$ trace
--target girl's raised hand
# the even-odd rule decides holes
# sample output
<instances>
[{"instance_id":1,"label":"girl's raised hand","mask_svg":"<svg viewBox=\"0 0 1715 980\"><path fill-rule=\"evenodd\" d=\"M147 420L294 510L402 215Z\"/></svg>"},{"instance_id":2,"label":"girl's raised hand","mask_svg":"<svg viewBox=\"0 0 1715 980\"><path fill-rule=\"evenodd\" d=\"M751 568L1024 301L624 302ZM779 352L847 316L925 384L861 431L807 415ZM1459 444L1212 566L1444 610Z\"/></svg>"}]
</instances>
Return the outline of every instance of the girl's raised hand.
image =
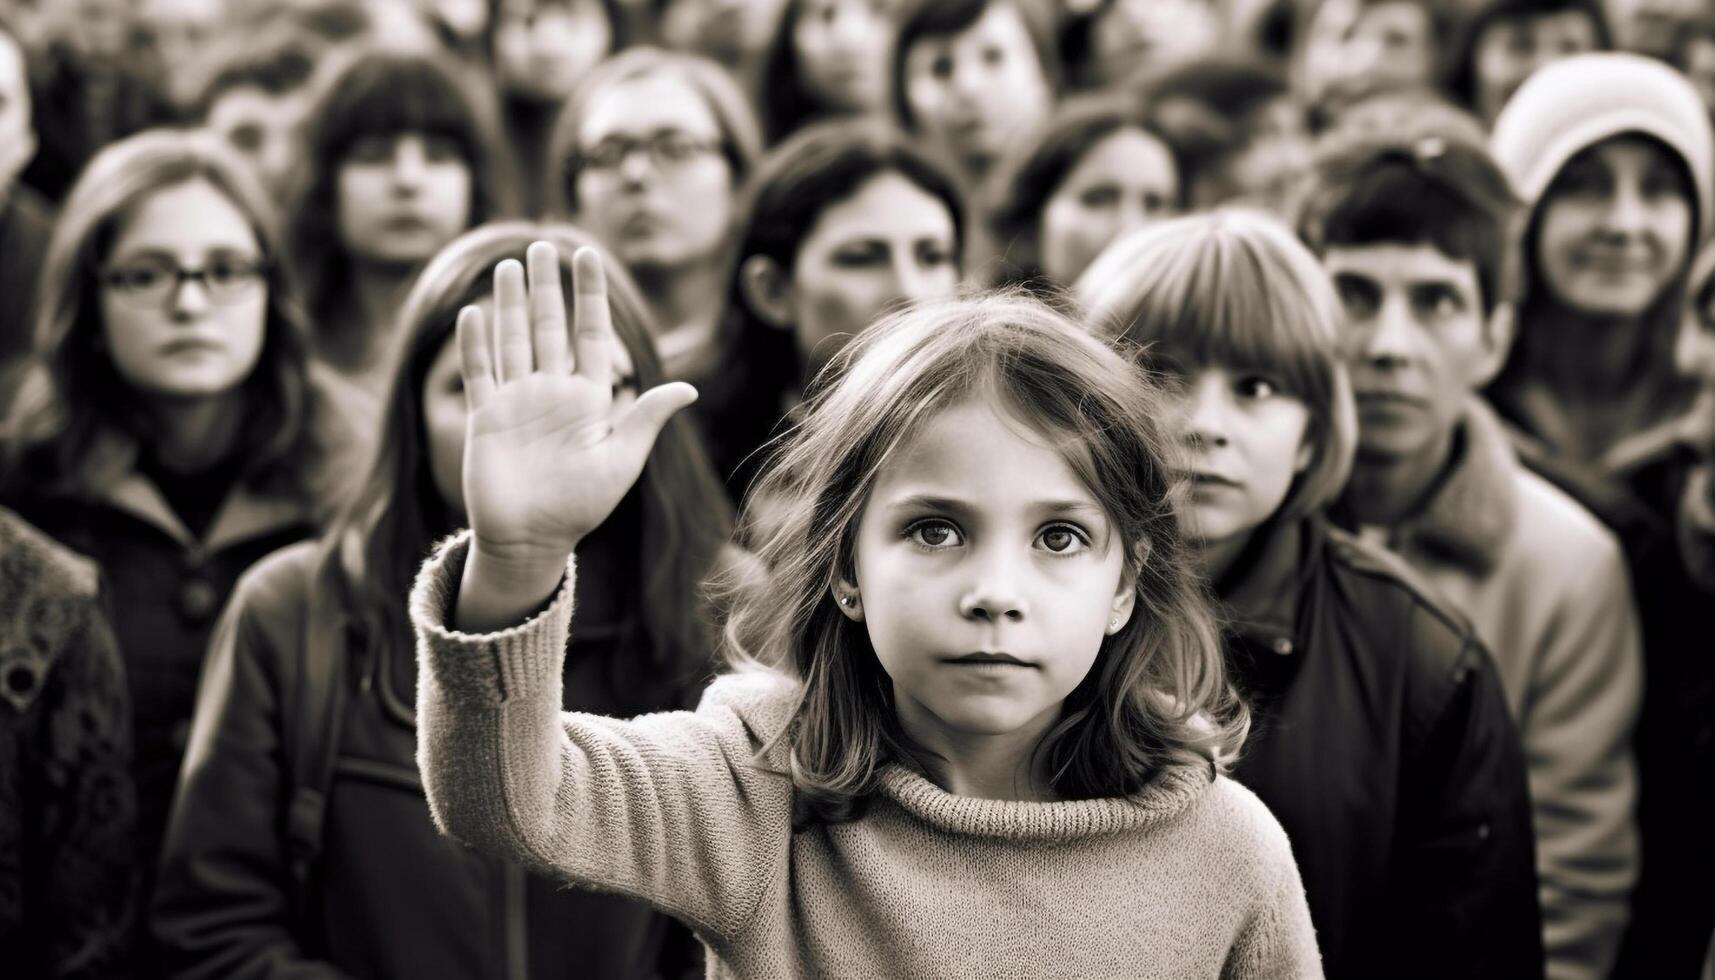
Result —
<instances>
[{"instance_id":1,"label":"girl's raised hand","mask_svg":"<svg viewBox=\"0 0 1715 980\"><path fill-rule=\"evenodd\" d=\"M558 252L552 244L536 241L526 251L527 271L515 260L501 261L494 274L494 324L476 307L465 307L458 316L457 331L468 412L463 481L466 514L473 532L472 562L480 555L487 566L558 572L579 541L603 522L637 480L659 432L674 412L696 400L696 389L679 381L652 388L626 409L613 410L612 346L615 342L602 264L595 250L582 248L573 257L574 329L568 334Z\"/></svg>"}]
</instances>

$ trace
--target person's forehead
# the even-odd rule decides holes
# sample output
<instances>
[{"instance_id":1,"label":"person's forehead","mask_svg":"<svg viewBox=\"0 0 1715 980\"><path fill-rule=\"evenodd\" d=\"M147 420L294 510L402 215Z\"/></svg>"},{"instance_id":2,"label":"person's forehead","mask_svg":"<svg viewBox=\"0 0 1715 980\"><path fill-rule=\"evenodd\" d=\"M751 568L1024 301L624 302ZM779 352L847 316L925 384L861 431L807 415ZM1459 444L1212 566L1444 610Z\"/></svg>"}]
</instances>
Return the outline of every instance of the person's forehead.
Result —
<instances>
[{"instance_id":1,"label":"person's forehead","mask_svg":"<svg viewBox=\"0 0 1715 980\"><path fill-rule=\"evenodd\" d=\"M1433 244L1426 242L1412 243L1390 242L1353 246L1329 246L1324 255L1324 265L1332 275L1356 274L1380 283L1407 286L1435 283L1451 285L1464 289L1476 289L1477 273L1473 261L1449 256Z\"/></svg>"},{"instance_id":2,"label":"person's forehead","mask_svg":"<svg viewBox=\"0 0 1715 980\"><path fill-rule=\"evenodd\" d=\"M224 123L241 119L280 119L296 116L307 101L302 91L274 93L256 85L239 85L227 89L214 100L208 111L209 121L218 128Z\"/></svg>"},{"instance_id":3,"label":"person's forehead","mask_svg":"<svg viewBox=\"0 0 1715 980\"><path fill-rule=\"evenodd\" d=\"M954 231L951 216L943 202L897 172L885 172L871 177L846 198L829 205L816 220L807 239L871 235L884 236L899 235L913 236L928 235L950 237Z\"/></svg>"},{"instance_id":4,"label":"person's forehead","mask_svg":"<svg viewBox=\"0 0 1715 980\"><path fill-rule=\"evenodd\" d=\"M113 253L145 249L160 249L186 255L196 255L201 250L220 248L254 248L258 245L255 231L246 215L228 195L205 180L196 179L159 189L139 202L122 221L113 246Z\"/></svg>"},{"instance_id":5,"label":"person's forehead","mask_svg":"<svg viewBox=\"0 0 1715 980\"><path fill-rule=\"evenodd\" d=\"M687 79L670 74L658 73L617 81L605 86L591 96L580 133L585 144L590 145L610 135L645 135L662 130L675 129L694 135L713 138L719 135L718 123L704 98Z\"/></svg>"},{"instance_id":6,"label":"person's forehead","mask_svg":"<svg viewBox=\"0 0 1715 980\"><path fill-rule=\"evenodd\" d=\"M964 50L979 46L998 45L1022 50L1031 47L1030 33L1021 12L1015 4L1002 1L989 4L978 19L962 30L946 34L926 35L919 38L907 53L908 57L914 54L932 54L948 50Z\"/></svg>"}]
</instances>

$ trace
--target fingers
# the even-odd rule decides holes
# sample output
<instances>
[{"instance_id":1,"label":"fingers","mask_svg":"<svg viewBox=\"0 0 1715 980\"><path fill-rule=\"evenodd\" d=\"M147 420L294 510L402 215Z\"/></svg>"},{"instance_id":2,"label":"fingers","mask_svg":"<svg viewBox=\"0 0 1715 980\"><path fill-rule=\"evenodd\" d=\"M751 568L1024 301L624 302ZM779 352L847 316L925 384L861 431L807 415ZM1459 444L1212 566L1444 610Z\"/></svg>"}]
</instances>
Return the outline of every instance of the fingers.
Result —
<instances>
[{"instance_id":1,"label":"fingers","mask_svg":"<svg viewBox=\"0 0 1715 980\"><path fill-rule=\"evenodd\" d=\"M694 387L684 382L671 382L653 388L643 394L614 425L614 438L638 456L637 462L640 467L647 457L662 429L674 413L696 401L698 393Z\"/></svg>"},{"instance_id":2,"label":"fingers","mask_svg":"<svg viewBox=\"0 0 1715 980\"><path fill-rule=\"evenodd\" d=\"M529 314L536 368L546 374L561 375L571 372L571 357L565 303L561 282L559 254L555 246L547 242L537 241L529 246L526 256Z\"/></svg>"},{"instance_id":3,"label":"fingers","mask_svg":"<svg viewBox=\"0 0 1715 980\"><path fill-rule=\"evenodd\" d=\"M460 311L456 323L456 332L460 355L461 371L468 411L475 412L491 398L496 387L490 344L483 313L479 307L467 306Z\"/></svg>"},{"instance_id":4,"label":"fingers","mask_svg":"<svg viewBox=\"0 0 1715 980\"><path fill-rule=\"evenodd\" d=\"M578 374L600 385L609 385L611 381L611 346L614 342L604 272L599 256L594 249L584 247L575 252L573 264L575 298L573 342L573 360Z\"/></svg>"},{"instance_id":5,"label":"fingers","mask_svg":"<svg viewBox=\"0 0 1715 980\"><path fill-rule=\"evenodd\" d=\"M498 380L502 383L524 377L532 371L534 361L527 306L523 265L514 259L506 259L497 265L494 276L497 357L499 369Z\"/></svg>"}]
</instances>

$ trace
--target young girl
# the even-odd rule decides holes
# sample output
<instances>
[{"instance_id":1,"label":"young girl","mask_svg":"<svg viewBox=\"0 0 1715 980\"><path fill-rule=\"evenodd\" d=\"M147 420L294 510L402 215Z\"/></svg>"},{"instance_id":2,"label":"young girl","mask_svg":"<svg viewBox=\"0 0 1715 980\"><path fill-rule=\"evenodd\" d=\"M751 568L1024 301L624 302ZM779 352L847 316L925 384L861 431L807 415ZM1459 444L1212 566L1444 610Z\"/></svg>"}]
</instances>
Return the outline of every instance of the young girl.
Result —
<instances>
[{"instance_id":1,"label":"young girl","mask_svg":"<svg viewBox=\"0 0 1715 980\"><path fill-rule=\"evenodd\" d=\"M738 195L760 153L761 141L754 115L740 90L720 67L702 58L637 47L604 62L584 80L562 110L550 143L549 166L553 211L595 234L619 259L642 288L658 332L656 341L669 377L684 378L696 369L715 332L729 241L738 212Z\"/></svg>"},{"instance_id":2,"label":"young girl","mask_svg":"<svg viewBox=\"0 0 1715 980\"><path fill-rule=\"evenodd\" d=\"M1328 977L1541 977L1542 957L1525 764L1493 664L1471 632L1419 587L1398 561L1331 528L1320 512L1343 486L1358 435L1351 391L1338 345L1341 311L1325 271L1283 225L1259 215L1233 212L1183 218L1146 228L1116 242L1078 281L1077 294L1095 324L1146 350L1147 365L1170 382L1170 430L1184 443L1188 493L1182 513L1197 561L1227 612L1227 663L1258 721L1234 777L1255 791L1284 824L1300 863Z\"/></svg>"},{"instance_id":3,"label":"young girl","mask_svg":"<svg viewBox=\"0 0 1715 980\"><path fill-rule=\"evenodd\" d=\"M1621 443L1685 411L1694 389L1673 367L1672 355L1691 257L1715 220L1715 141L1707 112L1691 85L1672 68L1631 54L1603 53L1561 59L1535 73L1516 93L1496 121L1490 148L1531 210L1523 236L1524 295L1517 312L1516 337L1508 359L1487 393L1501 414L1528 438L1525 453L1607 472Z\"/></svg>"},{"instance_id":4,"label":"young girl","mask_svg":"<svg viewBox=\"0 0 1715 980\"><path fill-rule=\"evenodd\" d=\"M896 0L792 0L787 5L764 65L761 107L768 142L774 145L815 120L885 111L888 103L887 60L893 41Z\"/></svg>"},{"instance_id":5,"label":"young girl","mask_svg":"<svg viewBox=\"0 0 1715 980\"><path fill-rule=\"evenodd\" d=\"M0 494L27 520L98 563L110 592L115 630L126 665L135 722L139 865L151 871L187 735L197 679L217 613L240 574L261 556L313 533L333 497L343 436L309 377L307 341L266 193L246 162L212 134L154 130L114 144L97 156L74 187L46 253L36 324L37 360L0 435Z\"/></svg>"},{"instance_id":6,"label":"young girl","mask_svg":"<svg viewBox=\"0 0 1715 980\"><path fill-rule=\"evenodd\" d=\"M760 449L802 394L805 384L839 347L897 304L949 298L958 286L963 257L964 207L952 175L885 124L854 122L820 124L803 131L765 159L752 183L737 234L720 327L710 354L691 376L706 395L697 410L719 471L738 496L749 486L760 464Z\"/></svg>"},{"instance_id":7,"label":"young girl","mask_svg":"<svg viewBox=\"0 0 1715 980\"><path fill-rule=\"evenodd\" d=\"M577 576L567 557L626 494L661 423L695 397L690 385L665 385L616 410L611 403L606 291L593 255L577 256L575 328L569 341L552 247L531 246L529 290L516 263L498 269L494 334L480 309L461 312L460 344L471 407L464 499L473 530L443 547L421 573L410 603L420 647L421 766L437 822L455 835L550 867L569 880L642 897L689 923L708 947L711 976L1321 976L1301 887L1285 838L1264 807L1217 771L1246 724L1225 683L1217 641L1176 535L1155 390L1119 356L1040 304L1005 297L914 309L873 328L837 358L788 451L760 488L792 503L760 555L770 574L739 594L727 630L731 658L747 668L714 682L698 711L621 720L560 712L557 680Z\"/></svg>"},{"instance_id":8,"label":"young girl","mask_svg":"<svg viewBox=\"0 0 1715 980\"><path fill-rule=\"evenodd\" d=\"M415 777L415 659L403 602L418 556L464 521L460 469L467 415L452 327L461 305L491 302L493 264L544 237L568 256L593 240L569 227L499 223L457 238L425 268L401 311L401 340L373 465L351 502L320 543L300 544L268 558L241 582L215 639L164 855L153 923L175 977L227 977L263 963L382 976L669 976L696 950L688 935L640 905L561 888L518 867L451 847L435 833ZM577 593L581 629L563 665L564 708L624 715L686 706L713 666L698 587L730 533L732 513L686 422L674 420L657 442L641 478L600 531L579 543L578 556L588 570ZM612 289L612 387L622 402L661 381L636 289L604 254ZM314 843L325 856L308 882L296 880L292 858L303 839L277 816L295 806L301 768L295 735L310 725L336 761L317 790L328 802ZM518 937L510 947L462 925L478 921ZM300 693L318 662L329 680L316 697Z\"/></svg>"},{"instance_id":9,"label":"young girl","mask_svg":"<svg viewBox=\"0 0 1715 980\"><path fill-rule=\"evenodd\" d=\"M381 399L396 308L417 269L451 239L477 224L508 211L502 153L493 117L492 94L479 94L437 55L364 48L328 65L318 80L318 94L307 116L305 181L290 210L293 253L306 281L318 357L370 402Z\"/></svg>"},{"instance_id":10,"label":"young girl","mask_svg":"<svg viewBox=\"0 0 1715 980\"><path fill-rule=\"evenodd\" d=\"M1066 288L1110 242L1142 224L1176 214L1185 205L1179 161L1158 126L1131 100L1093 97L1065 104L1012 164L1002 184L1003 194L990 222L1001 261L996 277L1000 283Z\"/></svg>"}]
</instances>

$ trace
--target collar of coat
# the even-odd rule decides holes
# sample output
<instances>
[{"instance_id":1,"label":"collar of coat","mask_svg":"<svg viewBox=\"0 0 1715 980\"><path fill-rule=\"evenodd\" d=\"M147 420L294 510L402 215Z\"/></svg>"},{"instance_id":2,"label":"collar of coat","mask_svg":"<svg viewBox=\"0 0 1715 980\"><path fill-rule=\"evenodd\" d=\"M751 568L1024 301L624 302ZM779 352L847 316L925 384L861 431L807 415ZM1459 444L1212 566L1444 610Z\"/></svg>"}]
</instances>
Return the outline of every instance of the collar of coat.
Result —
<instances>
[{"instance_id":1,"label":"collar of coat","mask_svg":"<svg viewBox=\"0 0 1715 980\"><path fill-rule=\"evenodd\" d=\"M186 548L214 552L230 545L292 527L314 524L314 514L306 503L283 495L260 493L240 481L222 503L204 537L200 540L185 526L153 482L134 468L116 475L98 487L97 499L158 529Z\"/></svg>"},{"instance_id":2,"label":"collar of coat","mask_svg":"<svg viewBox=\"0 0 1715 980\"><path fill-rule=\"evenodd\" d=\"M1258 529L1228 571L1214 586L1228 632L1284 656L1298 650L1297 617L1305 569L1314 558L1313 550L1323 540L1318 517L1300 521L1270 521Z\"/></svg>"},{"instance_id":3,"label":"collar of coat","mask_svg":"<svg viewBox=\"0 0 1715 980\"><path fill-rule=\"evenodd\" d=\"M1497 415L1479 398L1471 397L1456 430L1454 456L1448 471L1420 510L1394 527L1389 537L1390 546L1400 554L1431 554L1482 576L1493 570L1517 518L1518 504L1514 484L1520 464Z\"/></svg>"}]
</instances>

